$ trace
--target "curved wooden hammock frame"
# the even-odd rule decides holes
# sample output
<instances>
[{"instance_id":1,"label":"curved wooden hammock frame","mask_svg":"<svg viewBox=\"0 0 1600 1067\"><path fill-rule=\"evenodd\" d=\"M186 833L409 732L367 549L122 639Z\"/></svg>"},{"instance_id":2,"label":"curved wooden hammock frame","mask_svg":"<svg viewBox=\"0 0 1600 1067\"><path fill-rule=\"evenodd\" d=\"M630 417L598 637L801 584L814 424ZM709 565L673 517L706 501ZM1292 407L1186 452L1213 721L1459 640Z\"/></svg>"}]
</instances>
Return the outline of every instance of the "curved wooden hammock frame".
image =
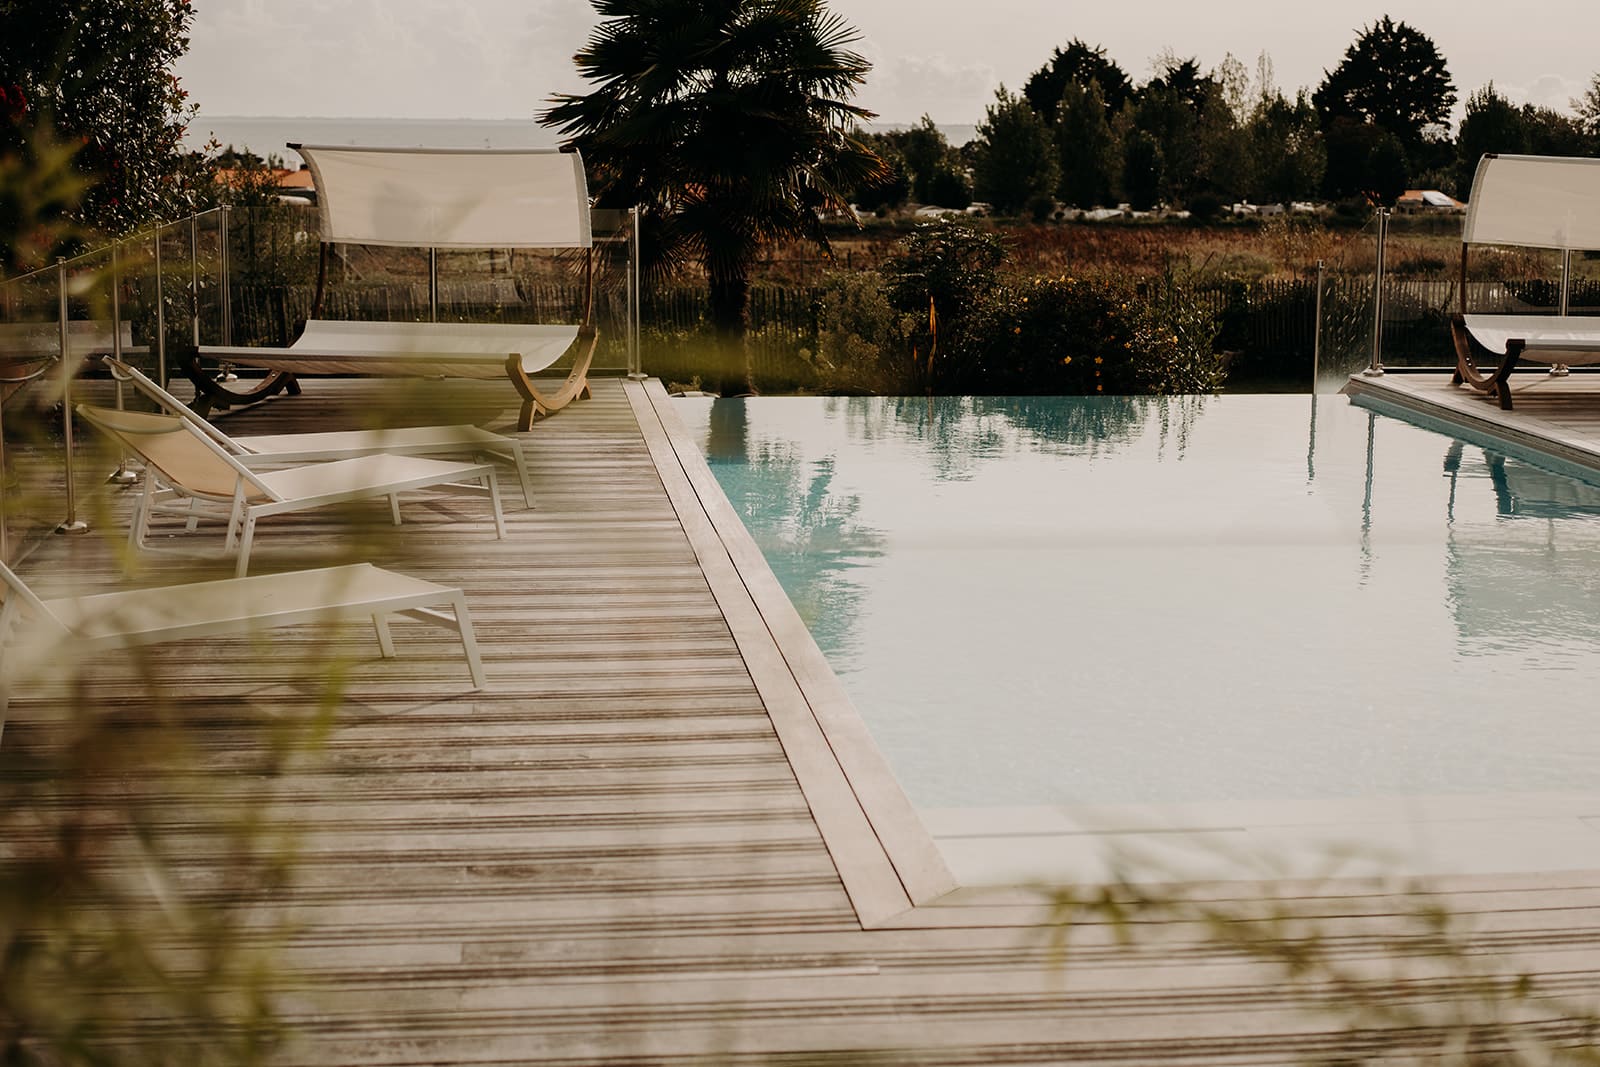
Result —
<instances>
[{"instance_id":1,"label":"curved wooden hammock frame","mask_svg":"<svg viewBox=\"0 0 1600 1067\"><path fill-rule=\"evenodd\" d=\"M584 311L577 337L568 351L573 357L573 363L566 379L553 393L545 394L538 389L517 356L508 356L505 363L506 374L522 398L517 427L520 432L530 430L536 418L547 416L576 399L589 399L591 395L587 377L598 342L598 330L593 321L594 285L594 254L593 247L586 249Z\"/></svg>"},{"instance_id":2,"label":"curved wooden hammock frame","mask_svg":"<svg viewBox=\"0 0 1600 1067\"><path fill-rule=\"evenodd\" d=\"M29 383L41 377L53 367L57 360L56 356L32 356L8 359L0 357L0 406L9 401L10 397Z\"/></svg>"},{"instance_id":3,"label":"curved wooden hammock frame","mask_svg":"<svg viewBox=\"0 0 1600 1067\"><path fill-rule=\"evenodd\" d=\"M1518 339L1510 340L1497 368L1491 373L1484 373L1478 369L1475 353L1481 353L1492 360L1498 357L1477 343L1466 328L1464 312L1450 316L1449 324L1456 360L1451 382L1455 385L1465 385L1496 399L1502 410L1511 410L1513 406L1508 378L1520 359L1526 341Z\"/></svg>"},{"instance_id":4,"label":"curved wooden hammock frame","mask_svg":"<svg viewBox=\"0 0 1600 1067\"><path fill-rule=\"evenodd\" d=\"M550 415L575 400L591 397L588 375L598 343L598 330L593 320L595 279L594 248L590 245L585 247L583 316L575 340L556 362L570 355L573 362L565 380L553 391L541 390L528 373L519 354L511 353L504 360L504 372L522 400L517 423L518 432L529 431L536 419ZM201 364L201 352L197 349L189 354L184 370L196 390L192 407L203 416L213 409L264 401L280 392L298 396L302 391L296 372L272 369L264 378L243 388L230 386L223 375L206 371ZM332 242L320 242L317 282L309 320L319 319L327 286L328 262ZM227 369L226 356L218 357Z\"/></svg>"}]
</instances>

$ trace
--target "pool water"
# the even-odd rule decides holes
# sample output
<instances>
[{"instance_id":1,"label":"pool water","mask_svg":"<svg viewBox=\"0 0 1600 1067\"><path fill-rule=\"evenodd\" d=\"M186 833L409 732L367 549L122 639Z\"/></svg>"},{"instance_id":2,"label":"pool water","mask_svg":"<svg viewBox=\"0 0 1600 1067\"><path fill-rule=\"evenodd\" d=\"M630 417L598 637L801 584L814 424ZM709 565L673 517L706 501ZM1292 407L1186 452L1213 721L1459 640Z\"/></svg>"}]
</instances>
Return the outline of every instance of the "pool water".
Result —
<instances>
[{"instance_id":1,"label":"pool water","mask_svg":"<svg viewBox=\"0 0 1600 1067\"><path fill-rule=\"evenodd\" d=\"M1600 781L1600 487L1354 406L1336 396L1234 395L1202 398L820 398L680 399L677 409L913 801L920 807L1154 803L1593 790Z\"/></svg>"}]
</instances>

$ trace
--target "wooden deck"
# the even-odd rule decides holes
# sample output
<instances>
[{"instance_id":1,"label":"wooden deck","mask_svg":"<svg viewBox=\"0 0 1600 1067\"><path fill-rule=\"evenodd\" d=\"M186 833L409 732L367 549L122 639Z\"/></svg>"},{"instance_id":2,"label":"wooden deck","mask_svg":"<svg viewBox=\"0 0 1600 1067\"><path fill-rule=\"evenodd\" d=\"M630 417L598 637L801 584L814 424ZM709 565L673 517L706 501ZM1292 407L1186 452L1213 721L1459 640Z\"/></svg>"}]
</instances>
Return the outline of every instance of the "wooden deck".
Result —
<instances>
[{"instance_id":1,"label":"wooden deck","mask_svg":"<svg viewBox=\"0 0 1600 1067\"><path fill-rule=\"evenodd\" d=\"M1118 924L1105 911L1075 927L1064 952L1045 889L958 890L781 591L678 425L660 386L597 380L593 400L573 405L522 438L536 478L534 509L520 510L511 478L508 539L495 541L483 502L464 497L409 503L397 534L380 502L352 535L351 515L304 515L262 528L255 571L302 566L340 549L468 592L492 686L474 693L449 635L397 625L398 659L380 661L368 632L305 627L251 640L190 641L149 657L162 691L152 692L132 657L93 665L77 689L18 694L3 740L6 753L48 756L68 743L73 702L138 720L168 710L202 720L201 773L147 785L150 821L167 835L186 891L219 893L228 856L196 811L269 814L293 828L299 857L282 886L234 887L252 937L281 944L273 994L289 1033L275 1064L699 1064L902 1063L1245 1064L1426 1062L1454 1018L1486 1024L1475 986L1412 921L1431 898L1385 884L1207 886L1195 907ZM1600 990L1600 873L1455 879L1437 886L1466 922L1456 962L1497 980L1537 975L1514 1029L1520 1036L1582 1047L1593 1035L1579 1020ZM375 382L309 382L306 394L228 417L228 429L284 431L347 425ZM121 583L112 540L93 535L51 539L21 569L42 595ZM1220 936L1216 916L1277 915L1283 895L1312 922L1273 928L1291 941L1317 931L1325 958L1341 974L1288 983L1271 943ZM284 724L316 720L323 655L348 658L348 684L321 745L266 773L262 757ZM449 383L426 393L426 421L509 422L515 409L502 383ZM39 825L66 814L96 815L142 768L132 759L53 786ZM137 580L154 584L225 572L223 563L153 555ZM138 1043L169 1032L163 1019L130 1020L118 1036ZM1359 987L1370 1008L1330 1016L1320 1008Z\"/></svg>"},{"instance_id":2,"label":"wooden deck","mask_svg":"<svg viewBox=\"0 0 1600 1067\"><path fill-rule=\"evenodd\" d=\"M1355 402L1391 409L1434 422L1451 432L1490 438L1493 442L1569 466L1591 476L1600 469L1600 375L1578 372L1559 378L1540 370L1512 374L1513 411L1502 411L1495 400L1466 386L1452 385L1450 373L1390 373L1379 376L1352 375L1344 390Z\"/></svg>"}]
</instances>

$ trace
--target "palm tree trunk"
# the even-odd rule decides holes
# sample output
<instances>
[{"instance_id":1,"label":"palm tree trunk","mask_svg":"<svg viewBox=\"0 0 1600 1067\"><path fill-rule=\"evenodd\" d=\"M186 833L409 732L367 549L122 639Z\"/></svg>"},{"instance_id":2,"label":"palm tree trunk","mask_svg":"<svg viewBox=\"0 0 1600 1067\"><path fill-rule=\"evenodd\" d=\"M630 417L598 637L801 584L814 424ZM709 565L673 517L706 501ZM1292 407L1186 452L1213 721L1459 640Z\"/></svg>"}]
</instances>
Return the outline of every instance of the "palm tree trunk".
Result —
<instances>
[{"instance_id":1,"label":"palm tree trunk","mask_svg":"<svg viewBox=\"0 0 1600 1067\"><path fill-rule=\"evenodd\" d=\"M711 368L703 387L722 396L742 395L754 392L746 336L748 324L749 280L747 270L709 267L709 307L714 336Z\"/></svg>"}]
</instances>

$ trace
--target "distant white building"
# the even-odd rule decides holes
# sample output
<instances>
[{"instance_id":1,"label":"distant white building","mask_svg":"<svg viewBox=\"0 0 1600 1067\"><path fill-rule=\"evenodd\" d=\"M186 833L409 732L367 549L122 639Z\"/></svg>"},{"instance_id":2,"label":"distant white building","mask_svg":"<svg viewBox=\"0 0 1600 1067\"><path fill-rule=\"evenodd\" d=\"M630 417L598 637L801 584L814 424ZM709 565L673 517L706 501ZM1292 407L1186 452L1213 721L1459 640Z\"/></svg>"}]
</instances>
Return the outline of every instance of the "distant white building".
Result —
<instances>
[{"instance_id":1,"label":"distant white building","mask_svg":"<svg viewBox=\"0 0 1600 1067\"><path fill-rule=\"evenodd\" d=\"M1408 190L1396 201L1395 210L1406 213L1463 213L1466 209L1466 204L1437 190Z\"/></svg>"}]
</instances>

